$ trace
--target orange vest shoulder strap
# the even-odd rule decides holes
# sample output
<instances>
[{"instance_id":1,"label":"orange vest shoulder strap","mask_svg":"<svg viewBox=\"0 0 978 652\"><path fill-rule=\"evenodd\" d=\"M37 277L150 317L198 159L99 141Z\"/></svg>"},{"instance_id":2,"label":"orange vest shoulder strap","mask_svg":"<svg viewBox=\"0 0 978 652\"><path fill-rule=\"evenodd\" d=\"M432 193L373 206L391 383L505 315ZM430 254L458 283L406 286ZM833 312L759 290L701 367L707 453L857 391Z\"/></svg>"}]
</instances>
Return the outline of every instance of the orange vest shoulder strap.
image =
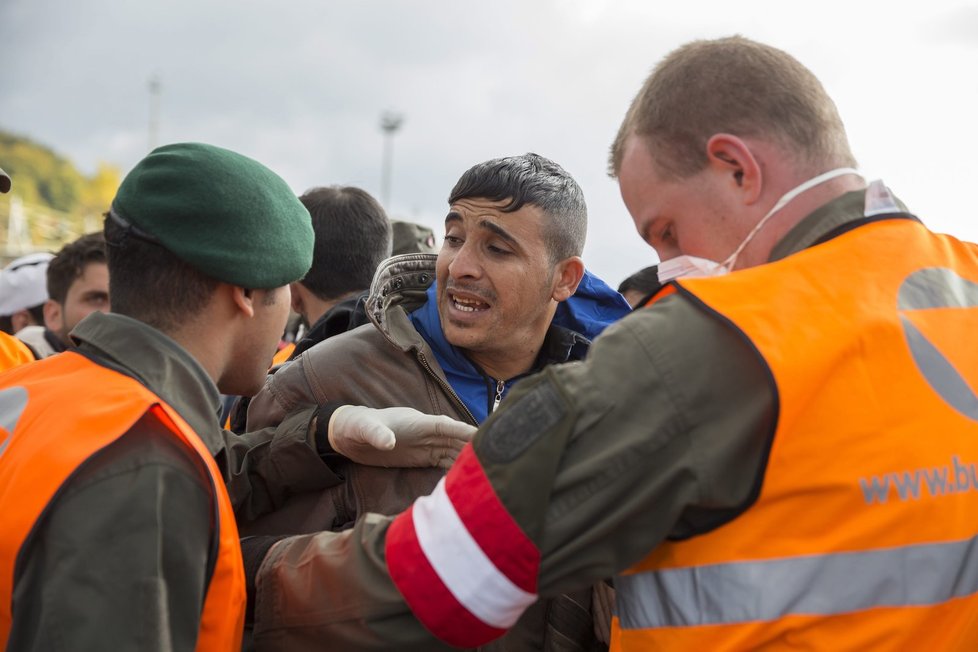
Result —
<instances>
[{"instance_id":1,"label":"orange vest shoulder strap","mask_svg":"<svg viewBox=\"0 0 978 652\"><path fill-rule=\"evenodd\" d=\"M18 339L6 333L0 332L0 372L10 369L25 363L34 361L35 358L29 347Z\"/></svg>"},{"instance_id":2,"label":"orange vest shoulder strap","mask_svg":"<svg viewBox=\"0 0 978 652\"><path fill-rule=\"evenodd\" d=\"M0 642L6 641L11 623L11 600L16 557L21 545L56 492L83 462L128 432L143 415L150 411L180 439L197 453L208 468L216 498L219 534L217 563L208 589L197 649L229 649L227 640L240 639L244 613L244 589L243 568L232 507L220 472L208 448L179 415L135 379L103 367L74 352L67 352L14 369L0 377L0 509L4 514L4 535L0 540ZM87 396L79 396L81 388L90 388ZM64 396L76 396L76 400L65 403ZM43 463L43 472L38 472L38 463Z\"/></svg>"}]
</instances>

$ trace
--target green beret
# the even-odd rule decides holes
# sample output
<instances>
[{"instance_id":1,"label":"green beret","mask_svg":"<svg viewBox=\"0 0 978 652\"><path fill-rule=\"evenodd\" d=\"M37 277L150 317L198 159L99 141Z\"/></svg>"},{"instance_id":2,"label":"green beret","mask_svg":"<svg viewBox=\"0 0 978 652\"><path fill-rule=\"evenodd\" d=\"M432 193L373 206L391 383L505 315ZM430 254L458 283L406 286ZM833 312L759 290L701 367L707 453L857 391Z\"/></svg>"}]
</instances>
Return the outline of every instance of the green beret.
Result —
<instances>
[{"instance_id":1,"label":"green beret","mask_svg":"<svg viewBox=\"0 0 978 652\"><path fill-rule=\"evenodd\" d=\"M226 149L199 143L181 143L159 147L139 162L124 179L112 204L110 216L133 227L135 235L155 241L192 266L215 279L246 288L269 289L301 279L312 265L314 236L309 213L283 179L257 161Z\"/></svg>"}]
</instances>

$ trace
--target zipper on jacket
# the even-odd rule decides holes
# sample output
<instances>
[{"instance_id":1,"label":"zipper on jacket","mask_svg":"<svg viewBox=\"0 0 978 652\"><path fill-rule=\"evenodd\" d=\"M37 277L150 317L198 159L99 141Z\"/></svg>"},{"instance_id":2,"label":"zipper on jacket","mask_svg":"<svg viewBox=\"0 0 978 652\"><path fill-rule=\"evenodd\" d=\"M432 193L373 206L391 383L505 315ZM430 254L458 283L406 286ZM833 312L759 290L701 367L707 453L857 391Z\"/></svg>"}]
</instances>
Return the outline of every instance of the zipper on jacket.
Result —
<instances>
[{"instance_id":1,"label":"zipper on jacket","mask_svg":"<svg viewBox=\"0 0 978 652\"><path fill-rule=\"evenodd\" d=\"M465 404L450 385L435 373L427 361L423 353L419 351L416 355L419 361L428 373L449 395L457 404L457 406L464 415L467 416L470 424L478 426L478 423L470 411Z\"/></svg>"},{"instance_id":2,"label":"zipper on jacket","mask_svg":"<svg viewBox=\"0 0 978 652\"><path fill-rule=\"evenodd\" d=\"M496 385L494 401L491 407L490 413L494 412L499 405L501 401L505 387L505 382L502 380L497 380Z\"/></svg>"}]
</instances>

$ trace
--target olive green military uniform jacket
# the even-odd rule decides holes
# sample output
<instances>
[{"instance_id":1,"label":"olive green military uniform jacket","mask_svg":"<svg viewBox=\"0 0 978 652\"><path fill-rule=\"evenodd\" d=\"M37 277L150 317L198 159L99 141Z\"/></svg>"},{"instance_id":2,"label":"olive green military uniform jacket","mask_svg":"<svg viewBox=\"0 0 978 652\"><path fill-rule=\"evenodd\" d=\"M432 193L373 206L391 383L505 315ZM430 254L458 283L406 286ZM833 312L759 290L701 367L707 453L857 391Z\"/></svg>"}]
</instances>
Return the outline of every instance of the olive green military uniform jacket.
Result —
<instances>
[{"instance_id":1,"label":"olive green military uniform jacket","mask_svg":"<svg viewBox=\"0 0 978 652\"><path fill-rule=\"evenodd\" d=\"M211 543L212 495L207 474L172 436L142 419L122 437L86 462L65 484L45 512L19 556L14 579L12 628L8 644L9 650L193 650L209 573L215 561ZM219 392L202 367L175 341L143 323L121 315L95 313L83 320L72 333L81 353L107 367L137 379L179 413L213 453L225 477L233 504L241 513L257 514L271 509L293 492L321 488L325 478L334 478L317 454L310 432L311 410L297 414L276 428L239 436L221 430L218 423Z\"/></svg>"},{"instance_id":2,"label":"olive green military uniform jacket","mask_svg":"<svg viewBox=\"0 0 978 652\"><path fill-rule=\"evenodd\" d=\"M503 428L509 442L529 442L504 462L493 463L485 471L502 501L521 523L533 518L528 533L541 554L538 595L551 596L617 574L668 537L687 537L719 527L751 506L762 473L773 427L775 398L761 361L739 335L678 292L629 315L596 338L585 361L553 366L520 384L480 430L472 444L481 458L485 432ZM276 543L265 559L257 576L255 643L259 650L310 648L317 644L332 650L434 650L441 646L412 615L389 576L385 562L385 535L392 518L369 513L347 532L303 535ZM864 191L850 192L814 211L791 230L774 249L771 260L783 258L857 225L863 216ZM526 410L527 404L546 405L547 411Z\"/></svg>"}]
</instances>

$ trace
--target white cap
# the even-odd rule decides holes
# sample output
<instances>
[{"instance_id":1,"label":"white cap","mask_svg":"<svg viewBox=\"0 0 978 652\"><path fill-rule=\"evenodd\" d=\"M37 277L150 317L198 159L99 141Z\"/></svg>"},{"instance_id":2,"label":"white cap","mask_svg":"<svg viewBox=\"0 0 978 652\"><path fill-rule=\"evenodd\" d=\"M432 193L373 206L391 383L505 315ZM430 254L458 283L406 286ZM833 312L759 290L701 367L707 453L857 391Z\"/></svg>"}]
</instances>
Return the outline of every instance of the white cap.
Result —
<instances>
[{"instance_id":1,"label":"white cap","mask_svg":"<svg viewBox=\"0 0 978 652\"><path fill-rule=\"evenodd\" d=\"M46 275L48 264L55 255L48 253L34 253L16 259L0 272L0 315L11 315L18 311L44 303L48 297L46 285Z\"/></svg>"}]
</instances>

